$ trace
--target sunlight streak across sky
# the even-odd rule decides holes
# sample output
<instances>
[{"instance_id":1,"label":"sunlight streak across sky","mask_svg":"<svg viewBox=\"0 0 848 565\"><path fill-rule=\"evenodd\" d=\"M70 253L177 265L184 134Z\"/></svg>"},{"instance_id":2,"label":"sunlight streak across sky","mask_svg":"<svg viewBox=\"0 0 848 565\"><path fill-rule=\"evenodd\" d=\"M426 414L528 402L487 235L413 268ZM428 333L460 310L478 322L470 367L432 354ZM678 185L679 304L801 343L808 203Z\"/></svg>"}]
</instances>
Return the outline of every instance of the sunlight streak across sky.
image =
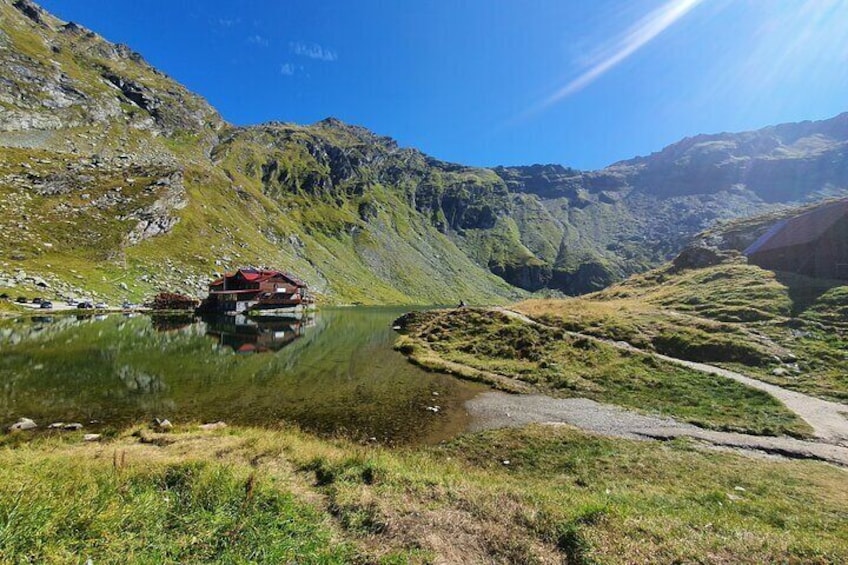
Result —
<instances>
[{"instance_id":1,"label":"sunlight streak across sky","mask_svg":"<svg viewBox=\"0 0 848 565\"><path fill-rule=\"evenodd\" d=\"M704 0L670 0L642 18L622 33L599 47L589 58L588 68L561 88L528 110L519 115L517 119L524 118L542 111L569 96L583 89L620 63L632 55L700 4Z\"/></svg>"}]
</instances>

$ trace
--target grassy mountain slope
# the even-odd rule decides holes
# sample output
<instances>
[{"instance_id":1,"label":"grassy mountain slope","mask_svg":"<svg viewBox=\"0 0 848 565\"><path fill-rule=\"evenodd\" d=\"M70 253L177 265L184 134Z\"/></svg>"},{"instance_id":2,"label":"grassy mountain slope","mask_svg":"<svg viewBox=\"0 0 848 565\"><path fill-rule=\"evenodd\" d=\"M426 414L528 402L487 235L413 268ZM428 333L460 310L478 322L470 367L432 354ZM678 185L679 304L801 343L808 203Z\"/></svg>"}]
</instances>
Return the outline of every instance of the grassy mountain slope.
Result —
<instances>
[{"instance_id":1,"label":"grassy mountain slope","mask_svg":"<svg viewBox=\"0 0 848 565\"><path fill-rule=\"evenodd\" d=\"M334 121L308 126L271 125L240 129L227 125L204 101L154 69L127 48L111 44L80 26L60 22L29 2L0 2L2 66L13 71L2 84L0 127L0 223L9 236L0 243L0 286L15 288L9 292L27 295L46 293L32 285L43 280L59 295L88 294L139 299L163 287L198 294L213 273L246 264L279 266L298 273L330 301L451 303L460 300L491 302L518 295L509 285L480 267L439 230L446 210L459 226L478 210L456 196L453 207L433 207L431 200L462 191L486 190L495 176L490 172L464 168L445 170L417 152L398 149L393 143Z\"/></svg>"},{"instance_id":2,"label":"grassy mountain slope","mask_svg":"<svg viewBox=\"0 0 848 565\"><path fill-rule=\"evenodd\" d=\"M557 289L572 295L597 290L627 276L658 265L678 252L692 236L719 220L847 191L848 118L844 115L826 121L784 125L753 132L689 138L647 157L619 163L601 171L585 172L554 165L484 169L442 162L361 128L330 119L307 126L277 123L248 127L231 127L202 99L152 67L126 46L112 44L80 25L59 21L28 0L0 0L0 229L10 235L0 242L0 285L10 294L88 295L137 300L164 288L200 295L213 274L244 264L277 266L300 274L327 300L335 302L497 302L522 295L520 290Z\"/></svg>"},{"instance_id":3,"label":"grassy mountain slope","mask_svg":"<svg viewBox=\"0 0 848 565\"><path fill-rule=\"evenodd\" d=\"M630 278L603 291L573 300L529 300L516 307L528 315L566 329L629 342L639 347L681 358L741 368L743 372L784 387L843 402L848 398L848 301L848 288L844 282L812 279L788 273L773 273L730 256L724 263L702 268L679 268L671 264Z\"/></svg>"}]
</instances>

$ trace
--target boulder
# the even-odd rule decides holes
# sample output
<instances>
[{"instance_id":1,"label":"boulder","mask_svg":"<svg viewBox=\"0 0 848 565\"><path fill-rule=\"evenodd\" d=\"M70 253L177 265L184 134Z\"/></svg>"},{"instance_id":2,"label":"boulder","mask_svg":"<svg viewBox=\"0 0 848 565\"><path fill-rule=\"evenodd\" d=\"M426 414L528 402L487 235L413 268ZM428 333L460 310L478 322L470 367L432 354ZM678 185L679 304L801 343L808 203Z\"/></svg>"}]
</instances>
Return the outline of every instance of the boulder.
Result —
<instances>
[{"instance_id":1,"label":"boulder","mask_svg":"<svg viewBox=\"0 0 848 565\"><path fill-rule=\"evenodd\" d=\"M673 261L673 267L675 271L680 271L688 269L699 269L720 264L724 261L724 257L716 250L711 248L698 246L689 246L682 251Z\"/></svg>"},{"instance_id":2,"label":"boulder","mask_svg":"<svg viewBox=\"0 0 848 565\"><path fill-rule=\"evenodd\" d=\"M32 420L28 418L20 418L17 422L13 424L9 427L9 431L16 431L31 430L37 428L37 424Z\"/></svg>"},{"instance_id":3,"label":"boulder","mask_svg":"<svg viewBox=\"0 0 848 565\"><path fill-rule=\"evenodd\" d=\"M219 422L203 424L199 426L200 429L206 431L211 431L227 427L227 424L222 421L217 421Z\"/></svg>"},{"instance_id":4,"label":"boulder","mask_svg":"<svg viewBox=\"0 0 848 565\"><path fill-rule=\"evenodd\" d=\"M159 431L168 431L173 429L173 424L167 419L163 419L155 418L152 427Z\"/></svg>"}]
</instances>

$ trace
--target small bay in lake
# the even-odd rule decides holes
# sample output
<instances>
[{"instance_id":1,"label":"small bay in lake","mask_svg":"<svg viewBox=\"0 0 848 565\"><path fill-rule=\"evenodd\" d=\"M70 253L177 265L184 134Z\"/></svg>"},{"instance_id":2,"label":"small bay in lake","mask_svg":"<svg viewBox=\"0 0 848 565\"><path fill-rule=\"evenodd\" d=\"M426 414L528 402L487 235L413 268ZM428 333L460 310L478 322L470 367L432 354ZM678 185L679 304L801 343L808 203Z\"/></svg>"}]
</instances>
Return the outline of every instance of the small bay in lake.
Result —
<instances>
[{"instance_id":1,"label":"small bay in lake","mask_svg":"<svg viewBox=\"0 0 848 565\"><path fill-rule=\"evenodd\" d=\"M324 435L399 444L432 443L455 436L470 425L464 403L486 387L419 369L391 348L397 336L390 324L406 310L384 307L325 308L309 319L249 319L238 315L215 318L131 316L57 316L0 320L0 424L4 429L21 417L33 418L43 430L52 422L81 422L88 428L119 429L156 418L166 418L175 423L224 421L228 423L272 427L287 423Z\"/></svg>"}]
</instances>

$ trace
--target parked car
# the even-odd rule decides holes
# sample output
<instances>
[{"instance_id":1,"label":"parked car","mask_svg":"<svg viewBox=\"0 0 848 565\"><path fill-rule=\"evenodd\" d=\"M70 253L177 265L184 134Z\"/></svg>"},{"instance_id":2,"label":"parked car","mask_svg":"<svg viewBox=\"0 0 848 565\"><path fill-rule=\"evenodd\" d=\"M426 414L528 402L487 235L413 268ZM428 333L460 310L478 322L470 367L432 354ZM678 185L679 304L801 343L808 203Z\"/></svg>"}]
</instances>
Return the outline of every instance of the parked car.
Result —
<instances>
[{"instance_id":1,"label":"parked car","mask_svg":"<svg viewBox=\"0 0 848 565\"><path fill-rule=\"evenodd\" d=\"M16 299L16 302L19 303L24 304L28 302L28 300L26 297L22 296L18 296Z\"/></svg>"},{"instance_id":2,"label":"parked car","mask_svg":"<svg viewBox=\"0 0 848 565\"><path fill-rule=\"evenodd\" d=\"M1 294L0 295L0 300L7 300L10 298L8 294L7 293L3 293Z\"/></svg>"},{"instance_id":3,"label":"parked car","mask_svg":"<svg viewBox=\"0 0 848 565\"><path fill-rule=\"evenodd\" d=\"M39 297L36 297L31 300L32 305L33 304L39 304L43 302L43 298Z\"/></svg>"},{"instance_id":4,"label":"parked car","mask_svg":"<svg viewBox=\"0 0 848 565\"><path fill-rule=\"evenodd\" d=\"M52 309L53 307L52 301L44 300L40 303L40 308L43 309Z\"/></svg>"},{"instance_id":5,"label":"parked car","mask_svg":"<svg viewBox=\"0 0 848 565\"><path fill-rule=\"evenodd\" d=\"M77 308L80 309L94 309L94 305L91 302L87 301L82 301L77 304Z\"/></svg>"},{"instance_id":6,"label":"parked car","mask_svg":"<svg viewBox=\"0 0 848 565\"><path fill-rule=\"evenodd\" d=\"M107 304L103 302L100 302L95 304L95 308L98 309L107 309L109 308L108 304Z\"/></svg>"},{"instance_id":7,"label":"parked car","mask_svg":"<svg viewBox=\"0 0 848 565\"><path fill-rule=\"evenodd\" d=\"M69 298L68 300L67 298L66 304L69 306L74 306L78 304L78 300L77 300L74 298Z\"/></svg>"}]
</instances>

